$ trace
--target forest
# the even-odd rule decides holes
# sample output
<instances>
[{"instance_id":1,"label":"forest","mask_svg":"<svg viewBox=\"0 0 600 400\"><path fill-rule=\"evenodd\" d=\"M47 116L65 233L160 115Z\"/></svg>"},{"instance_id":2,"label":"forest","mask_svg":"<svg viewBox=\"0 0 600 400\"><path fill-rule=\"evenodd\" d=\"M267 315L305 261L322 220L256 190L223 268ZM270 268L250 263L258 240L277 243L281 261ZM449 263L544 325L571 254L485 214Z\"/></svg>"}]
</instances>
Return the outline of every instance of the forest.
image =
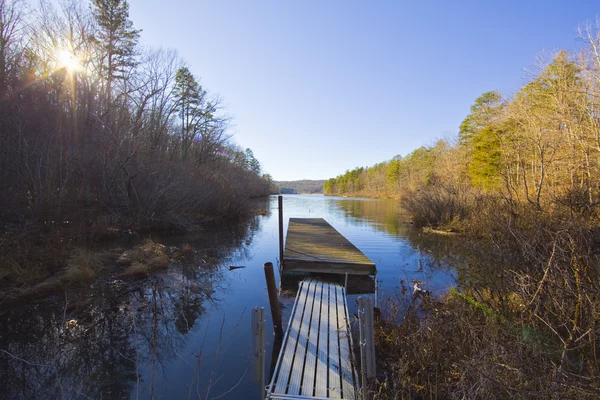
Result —
<instances>
[{"instance_id":1,"label":"forest","mask_svg":"<svg viewBox=\"0 0 600 400\"><path fill-rule=\"evenodd\" d=\"M268 195L272 188L270 176L261 174L261 167L251 149L242 149L234 143L230 131L230 120L220 98L206 90L174 50L145 48L139 44L141 32L130 19L128 2L119 0L68 1L59 3L42 1L34 7L22 0L0 0L0 266L0 280L13 282L44 277L60 266L74 243L151 229L187 229L206 219L239 217L254 212L249 198Z\"/></svg>"},{"instance_id":2,"label":"forest","mask_svg":"<svg viewBox=\"0 0 600 400\"><path fill-rule=\"evenodd\" d=\"M600 185L600 36L597 29L583 27L578 31L585 46L578 52L559 51L539 66L538 73L513 96L506 97L497 91L488 91L477 98L460 126L457 140L442 140L406 155L365 168L358 168L325 182L325 194L398 198L415 226L436 233L457 235L456 243L470 256L459 261L468 265L468 272L462 272L456 289L440 299L423 302L420 311L411 308L400 324L389 323L380 325L378 349L385 357L393 388L383 388L405 398L513 398L597 398L600 394L599 326L600 292Z\"/></svg>"},{"instance_id":3,"label":"forest","mask_svg":"<svg viewBox=\"0 0 600 400\"><path fill-rule=\"evenodd\" d=\"M432 194L454 199L458 207L449 215L426 215L421 224L434 225L447 224L461 219L460 211L467 200L481 197L500 198L510 205L529 205L541 212L551 212L565 209L574 215L590 217L595 215L600 195L597 177L600 170L600 129L598 115L599 100L600 58L595 51L600 39L588 31L588 47L580 53L571 55L564 51L558 52L537 77L521 88L515 96L507 99L495 90L484 93L474 101L469 114L460 125L457 140L440 140L432 146L424 146L403 157L399 156L371 167L359 167L326 181L324 187L325 194L401 198L408 206L412 199Z\"/></svg>"},{"instance_id":4,"label":"forest","mask_svg":"<svg viewBox=\"0 0 600 400\"><path fill-rule=\"evenodd\" d=\"M599 173L600 133L598 122L600 57L594 53L599 39L588 32L588 48L580 53L570 55L565 51L558 52L536 78L520 89L514 97L506 98L496 91L486 92L475 100L468 115L460 126L457 140L440 140L432 146L424 146L403 157L399 156L371 167L359 167L326 181L324 188L325 193L379 197L406 197L418 191L442 187L450 193L459 189L483 195L501 196L511 203L528 203L540 210L548 209L561 204L581 210L593 210L597 205L599 189L595 177Z\"/></svg>"},{"instance_id":5,"label":"forest","mask_svg":"<svg viewBox=\"0 0 600 400\"><path fill-rule=\"evenodd\" d=\"M322 193L323 189L324 180L298 180L296 181L275 181L276 185L280 188L282 192L286 189L290 189L297 193L309 193L307 194Z\"/></svg>"}]
</instances>

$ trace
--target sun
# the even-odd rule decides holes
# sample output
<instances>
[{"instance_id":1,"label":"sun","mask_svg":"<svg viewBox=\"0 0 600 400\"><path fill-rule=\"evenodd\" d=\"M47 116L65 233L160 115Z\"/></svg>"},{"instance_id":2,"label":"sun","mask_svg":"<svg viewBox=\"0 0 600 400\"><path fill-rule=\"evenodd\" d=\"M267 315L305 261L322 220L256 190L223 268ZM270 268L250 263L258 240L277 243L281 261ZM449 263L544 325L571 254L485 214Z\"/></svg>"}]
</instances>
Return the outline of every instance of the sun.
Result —
<instances>
[{"instance_id":1,"label":"sun","mask_svg":"<svg viewBox=\"0 0 600 400\"><path fill-rule=\"evenodd\" d=\"M84 69L78 56L68 50L65 49L57 51L56 55L57 69L65 68L67 72L72 73L78 72Z\"/></svg>"}]
</instances>

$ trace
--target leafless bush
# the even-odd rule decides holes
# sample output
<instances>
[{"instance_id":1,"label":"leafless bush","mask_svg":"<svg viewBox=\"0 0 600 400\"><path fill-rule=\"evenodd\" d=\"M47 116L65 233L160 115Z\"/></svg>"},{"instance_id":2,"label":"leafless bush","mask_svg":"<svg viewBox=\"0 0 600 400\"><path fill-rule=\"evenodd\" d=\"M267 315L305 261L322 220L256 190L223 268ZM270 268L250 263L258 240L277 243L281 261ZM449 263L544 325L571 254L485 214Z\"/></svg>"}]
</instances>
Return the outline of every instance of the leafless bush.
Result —
<instances>
[{"instance_id":1,"label":"leafless bush","mask_svg":"<svg viewBox=\"0 0 600 400\"><path fill-rule=\"evenodd\" d=\"M455 222L465 220L471 214L474 194L474 189L470 186L461 184L449 185L442 183L437 183L433 185L425 186L420 189L406 193L401 200L403 207L411 214L414 224L418 227L429 226L433 227L444 226L448 226Z\"/></svg>"},{"instance_id":2,"label":"leafless bush","mask_svg":"<svg viewBox=\"0 0 600 400\"><path fill-rule=\"evenodd\" d=\"M487 399L510 398L553 398L589 399L598 397L598 379L567 373L555 364L560 358L560 347L555 340L537 327L499 315L466 296L454 292L440 301L429 299L423 302L420 312L411 306L400 324L384 320L376 328L376 337L379 361L386 373L386 380L374 389L374 398L436 398L459 399L468 398Z\"/></svg>"},{"instance_id":3,"label":"leafless bush","mask_svg":"<svg viewBox=\"0 0 600 400\"><path fill-rule=\"evenodd\" d=\"M469 209L462 219L452 224L465 234L460 240L464 261L468 266L461 279L464 293L455 292L438 302L430 300L423 303L424 319L419 319L415 310L409 311L402 324L386 323L379 327L380 348L386 363L385 369L391 373L382 391L391 397L440 398L596 398L600 393L600 367L596 351L599 344L598 310L600 306L600 231L590 214L573 209L571 204L557 202L543 211L533 204L519 204L500 197L478 196L463 201ZM424 195L414 197L409 204L427 222L444 220L430 203L441 204L452 210L435 192L428 201Z\"/></svg>"}]
</instances>

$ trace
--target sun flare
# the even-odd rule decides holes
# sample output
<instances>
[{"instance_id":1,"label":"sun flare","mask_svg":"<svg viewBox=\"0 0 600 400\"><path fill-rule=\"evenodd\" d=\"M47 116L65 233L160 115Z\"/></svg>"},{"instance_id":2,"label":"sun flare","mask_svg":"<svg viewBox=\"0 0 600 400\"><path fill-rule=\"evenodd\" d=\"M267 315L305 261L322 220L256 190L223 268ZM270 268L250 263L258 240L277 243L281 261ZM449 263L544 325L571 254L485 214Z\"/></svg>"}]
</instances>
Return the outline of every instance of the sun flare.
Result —
<instances>
[{"instance_id":1,"label":"sun flare","mask_svg":"<svg viewBox=\"0 0 600 400\"><path fill-rule=\"evenodd\" d=\"M84 70L80 60L77 55L74 54L68 50L59 50L56 55L57 69L65 68L69 73L73 73L78 72Z\"/></svg>"}]
</instances>

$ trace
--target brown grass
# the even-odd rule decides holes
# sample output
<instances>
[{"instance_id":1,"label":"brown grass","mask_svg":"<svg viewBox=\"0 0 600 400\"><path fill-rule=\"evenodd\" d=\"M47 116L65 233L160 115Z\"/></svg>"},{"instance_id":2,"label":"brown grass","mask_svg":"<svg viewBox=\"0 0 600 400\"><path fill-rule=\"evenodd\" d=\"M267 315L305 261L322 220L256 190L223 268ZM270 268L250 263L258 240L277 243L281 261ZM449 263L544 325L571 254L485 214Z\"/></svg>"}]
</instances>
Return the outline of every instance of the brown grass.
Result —
<instances>
[{"instance_id":1,"label":"brown grass","mask_svg":"<svg viewBox=\"0 0 600 400\"><path fill-rule=\"evenodd\" d=\"M389 379L378 389L390 398L560 398L573 399L600 398L600 359L597 355L600 339L599 309L600 305L600 231L597 220L571 212L557 206L543 211L533 205L519 204L488 196L475 198L466 202L473 211L460 218L448 218L446 212L427 214L432 210L447 209L436 205L449 205L434 197L422 209L420 204L413 211L422 213L424 225L435 225L433 221L452 226L465 233L459 240L460 254L467 254L468 269L459 272L465 293L455 291L440 301L426 300L418 310L414 305L400 324L382 323L377 329L379 356Z\"/></svg>"},{"instance_id":2,"label":"brown grass","mask_svg":"<svg viewBox=\"0 0 600 400\"><path fill-rule=\"evenodd\" d=\"M169 265L169 259L167 255L163 254L162 254L151 258L148 262L148 267L151 272L159 270L167 269Z\"/></svg>"},{"instance_id":3,"label":"brown grass","mask_svg":"<svg viewBox=\"0 0 600 400\"><path fill-rule=\"evenodd\" d=\"M186 260L190 260L194 257L195 252L194 248L189 244L185 243L175 252L174 257L177 259L181 261Z\"/></svg>"},{"instance_id":4,"label":"brown grass","mask_svg":"<svg viewBox=\"0 0 600 400\"><path fill-rule=\"evenodd\" d=\"M146 239L142 244L137 247L144 255L157 255L166 254L167 250L166 246L155 242L151 239Z\"/></svg>"},{"instance_id":5,"label":"brown grass","mask_svg":"<svg viewBox=\"0 0 600 400\"><path fill-rule=\"evenodd\" d=\"M50 232L44 235L10 232L5 232L0 235L0 280L4 280L10 286L28 286L44 280L51 276L60 274L68 262L72 249L70 242L56 232Z\"/></svg>"},{"instance_id":6,"label":"brown grass","mask_svg":"<svg viewBox=\"0 0 600 400\"><path fill-rule=\"evenodd\" d=\"M118 259L117 264L127 267L123 273L126 275L146 275L152 272L167 269L170 263L168 255L168 250L166 246L155 242L150 239L148 239L133 249L128 250L122 253Z\"/></svg>"},{"instance_id":7,"label":"brown grass","mask_svg":"<svg viewBox=\"0 0 600 400\"><path fill-rule=\"evenodd\" d=\"M131 249L123 252L119 257L116 262L119 265L124 266L128 266L142 258L142 255L140 251L136 249Z\"/></svg>"},{"instance_id":8,"label":"brown grass","mask_svg":"<svg viewBox=\"0 0 600 400\"><path fill-rule=\"evenodd\" d=\"M68 281L76 282L79 281L89 281L93 280L96 275L93 269L89 265L83 264L81 265L71 265L67 267L64 273L63 277Z\"/></svg>"},{"instance_id":9,"label":"brown grass","mask_svg":"<svg viewBox=\"0 0 600 400\"><path fill-rule=\"evenodd\" d=\"M596 398L598 392L592 383L598 384L597 380L582 379L559 369L557 363L560 359L561 346L541 329L519 323L517 318L502 318L477 304L473 304L457 294L451 294L439 301L427 299L418 310L413 303L400 324L383 320L376 328L376 343L379 367L387 373L387 379L374 387L374 398L383 399L475 398L479 399L548 398L554 395L558 398L577 399Z\"/></svg>"},{"instance_id":10,"label":"brown grass","mask_svg":"<svg viewBox=\"0 0 600 400\"><path fill-rule=\"evenodd\" d=\"M402 197L401 204L410 214L416 227L447 227L452 225L469 217L474 209L473 203L477 198L474 189L467 185L458 185L440 184L425 186L416 191L408 192Z\"/></svg>"},{"instance_id":11,"label":"brown grass","mask_svg":"<svg viewBox=\"0 0 600 400\"><path fill-rule=\"evenodd\" d=\"M20 277L25 275L26 271L14 258L10 257L4 257L0 256L0 265L2 265L2 268L0 268L0 280L5 279L13 279L16 277Z\"/></svg>"},{"instance_id":12,"label":"brown grass","mask_svg":"<svg viewBox=\"0 0 600 400\"><path fill-rule=\"evenodd\" d=\"M137 262L134 262L129 266L127 268L124 272L124 275L135 276L144 276L149 274L150 272L147 265L141 262L135 261Z\"/></svg>"},{"instance_id":13,"label":"brown grass","mask_svg":"<svg viewBox=\"0 0 600 400\"><path fill-rule=\"evenodd\" d=\"M184 243L181 248L181 253L187 255L192 255L194 252L194 250L192 246L188 243Z\"/></svg>"},{"instance_id":14,"label":"brown grass","mask_svg":"<svg viewBox=\"0 0 600 400\"><path fill-rule=\"evenodd\" d=\"M63 273L63 277L68 281L91 281L103 268L103 262L102 255L99 253L80 248L74 250Z\"/></svg>"}]
</instances>

